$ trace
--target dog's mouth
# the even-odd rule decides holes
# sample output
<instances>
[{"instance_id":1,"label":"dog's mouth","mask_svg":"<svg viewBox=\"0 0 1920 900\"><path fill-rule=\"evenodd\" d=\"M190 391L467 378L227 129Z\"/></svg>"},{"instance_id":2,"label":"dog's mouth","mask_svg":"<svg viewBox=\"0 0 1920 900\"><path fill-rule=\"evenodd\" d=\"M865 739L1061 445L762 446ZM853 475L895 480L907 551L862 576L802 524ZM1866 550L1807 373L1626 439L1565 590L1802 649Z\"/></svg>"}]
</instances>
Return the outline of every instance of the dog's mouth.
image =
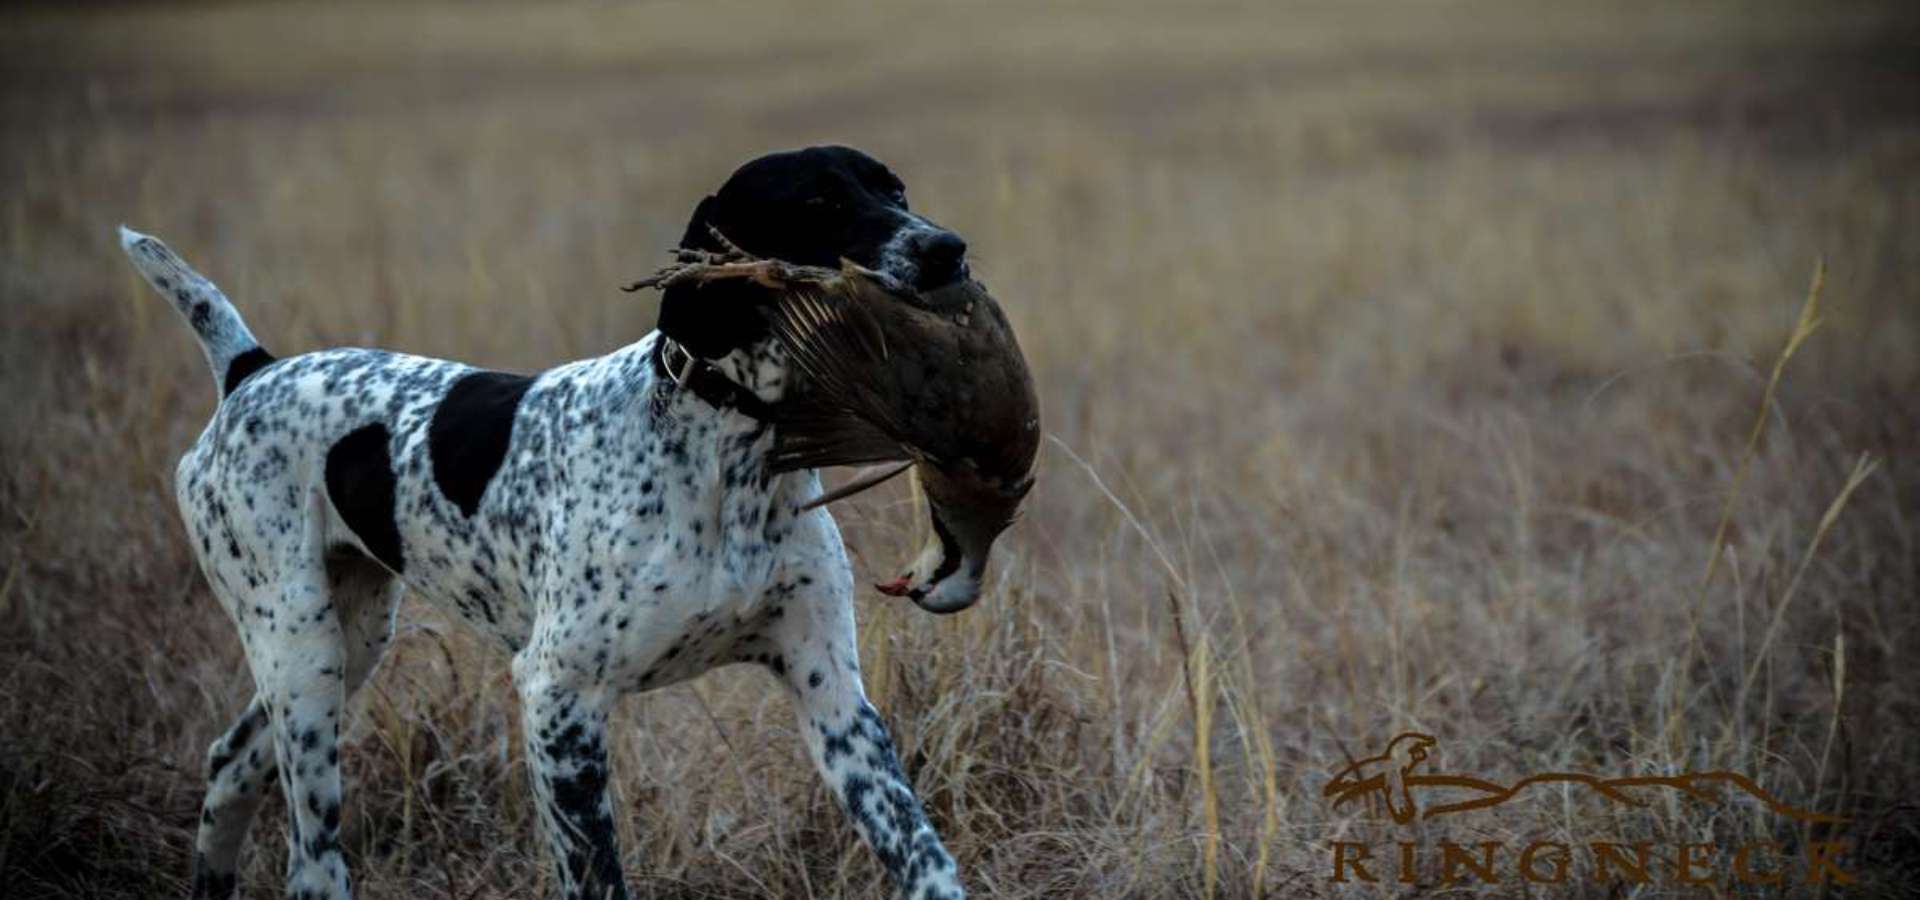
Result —
<instances>
[{"instance_id":1,"label":"dog's mouth","mask_svg":"<svg viewBox=\"0 0 1920 900\"><path fill-rule=\"evenodd\" d=\"M884 261L883 266L867 268L865 273L887 291L899 295L913 295L939 291L965 284L973 279L969 263L965 259L952 263L941 263L929 266L923 262L896 258Z\"/></svg>"},{"instance_id":2,"label":"dog's mouth","mask_svg":"<svg viewBox=\"0 0 1920 900\"><path fill-rule=\"evenodd\" d=\"M930 267L924 263L920 264L913 280L916 288L922 292L933 291L963 283L971 280L971 271L968 262L963 259L953 263L941 263Z\"/></svg>"}]
</instances>

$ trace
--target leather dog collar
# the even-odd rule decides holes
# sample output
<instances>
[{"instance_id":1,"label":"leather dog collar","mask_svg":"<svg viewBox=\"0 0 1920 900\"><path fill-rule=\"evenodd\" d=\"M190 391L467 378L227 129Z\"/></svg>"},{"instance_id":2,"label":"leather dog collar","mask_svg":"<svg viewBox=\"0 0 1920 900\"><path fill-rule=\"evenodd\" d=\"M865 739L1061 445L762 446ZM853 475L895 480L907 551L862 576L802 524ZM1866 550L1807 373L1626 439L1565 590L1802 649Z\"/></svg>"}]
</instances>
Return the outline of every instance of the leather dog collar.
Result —
<instances>
[{"instance_id":1,"label":"leather dog collar","mask_svg":"<svg viewBox=\"0 0 1920 900\"><path fill-rule=\"evenodd\" d=\"M704 402L716 408L733 410L761 422L772 423L776 417L774 408L752 391L735 382L710 363L693 355L678 344L663 335L655 347L652 357L655 373L678 386L691 391Z\"/></svg>"}]
</instances>

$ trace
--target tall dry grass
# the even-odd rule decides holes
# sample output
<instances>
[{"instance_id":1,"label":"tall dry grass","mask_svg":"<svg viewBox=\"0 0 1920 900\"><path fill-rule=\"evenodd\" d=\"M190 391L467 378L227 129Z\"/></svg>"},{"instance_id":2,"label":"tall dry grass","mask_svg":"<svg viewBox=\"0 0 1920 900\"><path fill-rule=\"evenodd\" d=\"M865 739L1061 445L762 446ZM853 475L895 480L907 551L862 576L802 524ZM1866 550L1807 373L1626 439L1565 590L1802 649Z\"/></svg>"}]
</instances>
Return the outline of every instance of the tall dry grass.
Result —
<instances>
[{"instance_id":1,"label":"tall dry grass","mask_svg":"<svg viewBox=\"0 0 1920 900\"><path fill-rule=\"evenodd\" d=\"M212 395L187 333L118 259L111 228L120 221L163 236L218 279L277 351L367 343L527 370L608 349L645 333L653 311L613 288L656 264L696 200L741 160L768 149L831 139L868 147L906 176L916 207L967 235L1035 364L1051 434L1029 516L1001 547L990 596L968 615L940 620L869 596L859 608L869 686L974 893L987 898L1521 894L1522 886L1443 885L1431 852L1415 883L1363 888L1329 882L1331 842L1620 840L1806 843L1827 836L1745 802L1655 796L1640 810L1547 790L1486 812L1394 827L1381 808L1329 807L1320 792L1334 771L1408 729L1439 736L1437 769L1508 780L1551 769L1630 775L1735 769L1792 804L1848 815L1850 896L1894 896L1920 876L1916 687L1920 399L1920 34L1903 6L1180 5L165 5L12 11L0 33L0 299L0 883L12 897L183 894L204 748L249 692L235 641L196 574L169 498L171 464L205 421ZM652 897L880 897L884 882L804 763L786 700L760 672L733 670L626 702L615 746L622 833L635 892ZM535 895L546 887L518 754L507 662L413 602L397 650L359 701L346 752L348 854L364 895L481 898ZM911 500L898 491L839 509L862 576L886 570L911 546ZM250 897L276 891L283 813L263 812L244 876ZM1584 857L1558 894L1651 896L1685 889L1596 881ZM1816 259L1827 261L1817 333L1797 318Z\"/></svg>"}]
</instances>

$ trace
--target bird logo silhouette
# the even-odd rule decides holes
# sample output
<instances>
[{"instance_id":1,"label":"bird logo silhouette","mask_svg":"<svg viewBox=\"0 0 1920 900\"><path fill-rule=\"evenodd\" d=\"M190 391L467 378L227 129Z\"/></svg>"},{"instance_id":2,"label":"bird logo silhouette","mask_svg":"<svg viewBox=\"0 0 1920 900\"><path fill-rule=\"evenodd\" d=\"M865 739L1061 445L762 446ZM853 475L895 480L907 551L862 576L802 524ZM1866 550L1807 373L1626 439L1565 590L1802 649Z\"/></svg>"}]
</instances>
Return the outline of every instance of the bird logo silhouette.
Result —
<instances>
[{"instance_id":1,"label":"bird logo silhouette","mask_svg":"<svg viewBox=\"0 0 1920 900\"><path fill-rule=\"evenodd\" d=\"M1639 788L1669 788L1701 802L1715 802L1721 796L1713 787L1724 786L1746 793L1774 812L1805 822L1834 823L1847 821L1844 817L1804 810L1781 802L1747 776L1729 771L1688 772L1675 775L1651 775L1608 778L1584 773L1548 772L1528 776L1508 785L1467 775L1414 772L1431 761L1438 739L1425 733L1405 732L1394 737L1383 752L1355 761L1338 771L1322 791L1334 808L1375 795L1383 800L1393 821L1398 824L1507 803L1533 784L1559 782L1583 785L1607 800L1637 807L1648 805L1632 793ZM1438 803L1422 802L1421 797L1437 790L1450 790L1449 798L1464 792L1467 798Z\"/></svg>"}]
</instances>

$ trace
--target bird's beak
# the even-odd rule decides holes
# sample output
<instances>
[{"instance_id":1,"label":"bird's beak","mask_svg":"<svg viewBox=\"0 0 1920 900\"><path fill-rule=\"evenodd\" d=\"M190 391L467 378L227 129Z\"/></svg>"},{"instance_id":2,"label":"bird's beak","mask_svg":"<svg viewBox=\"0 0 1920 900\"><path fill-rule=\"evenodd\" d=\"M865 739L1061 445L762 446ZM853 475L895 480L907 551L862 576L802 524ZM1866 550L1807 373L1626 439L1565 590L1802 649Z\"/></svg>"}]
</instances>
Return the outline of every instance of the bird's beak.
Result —
<instances>
[{"instance_id":1,"label":"bird's beak","mask_svg":"<svg viewBox=\"0 0 1920 900\"><path fill-rule=\"evenodd\" d=\"M952 514L929 503L932 533L903 574L891 581L874 585L884 595L909 598L922 609L939 614L951 614L968 608L977 602L991 541L976 547L966 546L945 519Z\"/></svg>"},{"instance_id":2,"label":"bird's beak","mask_svg":"<svg viewBox=\"0 0 1920 900\"><path fill-rule=\"evenodd\" d=\"M926 495L931 535L903 573L894 580L874 585L884 595L909 598L920 608L938 614L950 614L969 608L978 601L992 543L1012 520L1020 496L1002 498L997 492L981 490L979 485L969 484L967 475L957 476L926 465L916 467L917 480Z\"/></svg>"}]
</instances>

